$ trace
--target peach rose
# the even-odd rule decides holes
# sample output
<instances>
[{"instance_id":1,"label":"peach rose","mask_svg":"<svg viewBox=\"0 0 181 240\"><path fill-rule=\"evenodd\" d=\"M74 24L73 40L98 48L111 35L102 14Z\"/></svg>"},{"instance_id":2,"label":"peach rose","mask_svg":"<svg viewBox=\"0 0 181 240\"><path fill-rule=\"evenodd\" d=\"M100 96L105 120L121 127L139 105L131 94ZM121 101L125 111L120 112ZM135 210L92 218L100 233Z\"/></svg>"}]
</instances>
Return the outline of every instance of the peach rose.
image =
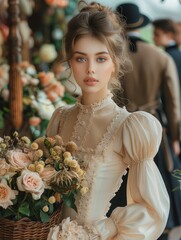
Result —
<instances>
[{"instance_id":1,"label":"peach rose","mask_svg":"<svg viewBox=\"0 0 181 240\"><path fill-rule=\"evenodd\" d=\"M15 167L19 169L22 169L28 166L32 161L32 154L30 153L23 153L22 151L18 150L11 150L7 152L7 156L10 164Z\"/></svg>"},{"instance_id":2,"label":"peach rose","mask_svg":"<svg viewBox=\"0 0 181 240\"><path fill-rule=\"evenodd\" d=\"M37 172L32 172L28 170L23 170L21 174L22 175L17 178L17 185L19 190L22 191L30 192L31 193L34 200L36 200L40 199L45 187L41 177L40 176Z\"/></svg>"},{"instance_id":3,"label":"peach rose","mask_svg":"<svg viewBox=\"0 0 181 240\"><path fill-rule=\"evenodd\" d=\"M29 118L29 124L32 126L38 126L40 124L41 120L39 117L34 117L36 116Z\"/></svg>"},{"instance_id":4,"label":"peach rose","mask_svg":"<svg viewBox=\"0 0 181 240\"><path fill-rule=\"evenodd\" d=\"M47 95L48 99L52 102L55 102L57 100L58 96L55 92L48 92Z\"/></svg>"},{"instance_id":5,"label":"peach rose","mask_svg":"<svg viewBox=\"0 0 181 240\"><path fill-rule=\"evenodd\" d=\"M4 160L6 159L0 159L0 176L3 176L7 174L9 169L9 164Z\"/></svg>"},{"instance_id":6,"label":"peach rose","mask_svg":"<svg viewBox=\"0 0 181 240\"><path fill-rule=\"evenodd\" d=\"M56 171L53 167L49 166L51 167L45 167L41 173L40 174L40 175L43 180L43 181L47 182L55 175Z\"/></svg>"},{"instance_id":7,"label":"peach rose","mask_svg":"<svg viewBox=\"0 0 181 240\"><path fill-rule=\"evenodd\" d=\"M47 94L51 92L53 92L57 94L58 96L63 97L65 91L65 87L61 84L60 83L55 81L56 82L54 82L46 87L45 90L47 93Z\"/></svg>"},{"instance_id":8,"label":"peach rose","mask_svg":"<svg viewBox=\"0 0 181 240\"><path fill-rule=\"evenodd\" d=\"M10 206L14 204L13 203L11 200L15 199L17 194L19 193L15 190L12 190L7 184L6 180L4 178L0 183L0 206L5 209L6 209Z\"/></svg>"},{"instance_id":9,"label":"peach rose","mask_svg":"<svg viewBox=\"0 0 181 240\"><path fill-rule=\"evenodd\" d=\"M39 72L38 77L39 75L40 80L40 84L43 86L46 86L51 83L52 79L52 78L51 74L48 74L44 72Z\"/></svg>"}]
</instances>

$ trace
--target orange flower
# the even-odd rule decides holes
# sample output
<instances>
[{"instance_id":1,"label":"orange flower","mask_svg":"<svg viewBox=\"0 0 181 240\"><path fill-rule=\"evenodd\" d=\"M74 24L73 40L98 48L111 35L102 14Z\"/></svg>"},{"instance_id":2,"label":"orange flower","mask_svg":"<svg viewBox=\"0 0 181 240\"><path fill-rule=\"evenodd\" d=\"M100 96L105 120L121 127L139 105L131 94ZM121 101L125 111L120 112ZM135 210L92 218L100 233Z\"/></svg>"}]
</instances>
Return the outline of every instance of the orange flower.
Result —
<instances>
[{"instance_id":1,"label":"orange flower","mask_svg":"<svg viewBox=\"0 0 181 240\"><path fill-rule=\"evenodd\" d=\"M34 117L36 116L29 118L29 124L32 126L38 126L40 124L41 120L39 117Z\"/></svg>"},{"instance_id":2,"label":"orange flower","mask_svg":"<svg viewBox=\"0 0 181 240\"><path fill-rule=\"evenodd\" d=\"M40 79L40 83L42 86L46 86L49 85L54 77L53 73L49 72L48 73L42 72L41 71L38 75Z\"/></svg>"},{"instance_id":3,"label":"orange flower","mask_svg":"<svg viewBox=\"0 0 181 240\"><path fill-rule=\"evenodd\" d=\"M18 192L14 190L11 189L7 184L6 180L3 179L0 183L0 206L5 209L14 204L13 203L11 200L15 199L17 194L18 194Z\"/></svg>"},{"instance_id":4,"label":"orange flower","mask_svg":"<svg viewBox=\"0 0 181 240\"><path fill-rule=\"evenodd\" d=\"M68 1L66 0L46 0L47 4L57 6L63 8L64 8L68 5Z\"/></svg>"}]
</instances>

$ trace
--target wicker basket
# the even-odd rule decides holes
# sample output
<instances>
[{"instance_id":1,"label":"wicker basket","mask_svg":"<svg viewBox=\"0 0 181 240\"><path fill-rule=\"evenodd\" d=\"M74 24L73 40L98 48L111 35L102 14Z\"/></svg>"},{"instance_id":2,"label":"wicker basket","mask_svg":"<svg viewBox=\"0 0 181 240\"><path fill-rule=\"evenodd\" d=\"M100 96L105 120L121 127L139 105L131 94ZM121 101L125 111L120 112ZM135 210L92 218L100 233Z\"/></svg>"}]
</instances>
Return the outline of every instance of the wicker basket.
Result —
<instances>
[{"instance_id":1,"label":"wicker basket","mask_svg":"<svg viewBox=\"0 0 181 240\"><path fill-rule=\"evenodd\" d=\"M31 221L30 219L26 218L20 219L22 220L15 221L4 218L0 218L0 240L47 240L48 233L50 228L60 223L62 212L60 207L59 209L58 208L52 215L49 222L48 223L44 223L37 221Z\"/></svg>"}]
</instances>

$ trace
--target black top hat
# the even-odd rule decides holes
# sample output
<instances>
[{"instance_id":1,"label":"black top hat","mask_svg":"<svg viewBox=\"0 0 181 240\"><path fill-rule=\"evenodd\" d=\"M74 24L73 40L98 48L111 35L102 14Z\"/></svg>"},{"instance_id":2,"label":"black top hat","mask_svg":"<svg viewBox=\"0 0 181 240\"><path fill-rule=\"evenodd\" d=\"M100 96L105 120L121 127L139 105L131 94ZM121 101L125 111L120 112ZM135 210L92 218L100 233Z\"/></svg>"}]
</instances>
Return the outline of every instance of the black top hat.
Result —
<instances>
[{"instance_id":1,"label":"black top hat","mask_svg":"<svg viewBox=\"0 0 181 240\"><path fill-rule=\"evenodd\" d=\"M126 22L126 28L129 30L131 30L143 27L150 23L150 19L146 16L140 13L138 6L134 4L130 3L126 3L124 4L120 4L116 9L119 14L124 18L125 18Z\"/></svg>"}]
</instances>

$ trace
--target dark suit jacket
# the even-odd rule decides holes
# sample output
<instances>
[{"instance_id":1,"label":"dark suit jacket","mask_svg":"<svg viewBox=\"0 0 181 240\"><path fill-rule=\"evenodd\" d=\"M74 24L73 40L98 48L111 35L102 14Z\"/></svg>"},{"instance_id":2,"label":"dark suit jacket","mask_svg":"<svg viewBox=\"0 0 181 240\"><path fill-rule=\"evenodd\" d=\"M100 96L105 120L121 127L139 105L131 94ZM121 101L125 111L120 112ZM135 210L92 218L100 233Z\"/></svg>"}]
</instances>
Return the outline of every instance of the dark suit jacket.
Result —
<instances>
[{"instance_id":1,"label":"dark suit jacket","mask_svg":"<svg viewBox=\"0 0 181 240\"><path fill-rule=\"evenodd\" d=\"M164 108L168 123L168 128L172 140L178 140L180 135L179 131L180 113L180 101L179 84L178 77L174 62L170 56L162 50L138 38L132 39L131 45L136 44L136 49L130 52L130 58L132 62L132 70L125 74L122 85L123 93L119 92L119 95L123 96L120 106L125 105L129 112L130 111L141 110L150 111L150 109L146 107L154 105L163 95L164 99Z\"/></svg>"},{"instance_id":2,"label":"dark suit jacket","mask_svg":"<svg viewBox=\"0 0 181 240\"><path fill-rule=\"evenodd\" d=\"M180 51L178 46L175 44L176 45L169 46L165 48L165 50L173 59L176 65L176 67L178 72L180 87L181 90L181 51Z\"/></svg>"}]
</instances>

